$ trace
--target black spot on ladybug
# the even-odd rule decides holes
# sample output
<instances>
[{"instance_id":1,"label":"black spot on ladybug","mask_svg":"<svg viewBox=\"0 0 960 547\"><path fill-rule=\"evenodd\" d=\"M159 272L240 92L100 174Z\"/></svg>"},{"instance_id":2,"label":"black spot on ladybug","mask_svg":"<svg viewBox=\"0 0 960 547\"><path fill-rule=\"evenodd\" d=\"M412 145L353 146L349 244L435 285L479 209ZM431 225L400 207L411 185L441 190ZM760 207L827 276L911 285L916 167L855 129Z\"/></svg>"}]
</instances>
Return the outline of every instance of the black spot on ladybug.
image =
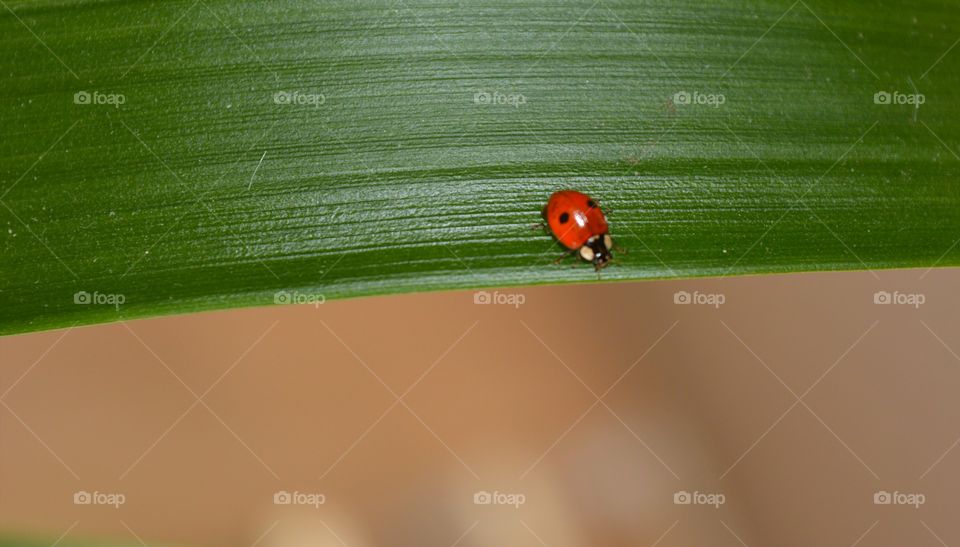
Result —
<instances>
[{"instance_id":1,"label":"black spot on ladybug","mask_svg":"<svg viewBox=\"0 0 960 547\"><path fill-rule=\"evenodd\" d=\"M559 216L559 222L562 224L567 223L569 219L569 215L566 211Z\"/></svg>"},{"instance_id":2,"label":"black spot on ladybug","mask_svg":"<svg viewBox=\"0 0 960 547\"><path fill-rule=\"evenodd\" d=\"M596 203L592 200L588 200L587 203L587 204L589 208L594 208L596 207Z\"/></svg>"}]
</instances>

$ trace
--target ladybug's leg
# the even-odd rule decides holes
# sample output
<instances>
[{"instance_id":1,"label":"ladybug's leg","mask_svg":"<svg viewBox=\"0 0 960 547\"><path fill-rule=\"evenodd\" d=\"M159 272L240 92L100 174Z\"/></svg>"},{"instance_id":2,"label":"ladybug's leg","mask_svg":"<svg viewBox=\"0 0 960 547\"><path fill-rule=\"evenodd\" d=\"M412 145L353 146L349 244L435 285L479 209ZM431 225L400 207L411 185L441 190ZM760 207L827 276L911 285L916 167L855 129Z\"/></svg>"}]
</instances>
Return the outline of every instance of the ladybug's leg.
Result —
<instances>
[{"instance_id":1,"label":"ladybug's leg","mask_svg":"<svg viewBox=\"0 0 960 547\"><path fill-rule=\"evenodd\" d=\"M535 224L531 225L531 229L536 230L542 230L545 232L549 232L549 228L547 222L547 208L546 206L542 209L541 214L542 220Z\"/></svg>"},{"instance_id":2,"label":"ladybug's leg","mask_svg":"<svg viewBox=\"0 0 960 547\"><path fill-rule=\"evenodd\" d=\"M559 264L569 257L573 255L578 251L575 250L568 250L562 255L553 261L554 264Z\"/></svg>"}]
</instances>

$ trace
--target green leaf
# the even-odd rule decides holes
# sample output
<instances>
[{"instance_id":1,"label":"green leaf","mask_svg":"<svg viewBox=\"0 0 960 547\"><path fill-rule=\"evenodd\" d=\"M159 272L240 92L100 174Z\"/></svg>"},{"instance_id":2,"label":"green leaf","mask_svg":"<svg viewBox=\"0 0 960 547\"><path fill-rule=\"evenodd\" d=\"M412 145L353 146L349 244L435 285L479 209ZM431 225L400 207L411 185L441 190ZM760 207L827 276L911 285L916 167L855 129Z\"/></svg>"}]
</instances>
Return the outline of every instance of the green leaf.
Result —
<instances>
[{"instance_id":1,"label":"green leaf","mask_svg":"<svg viewBox=\"0 0 960 547\"><path fill-rule=\"evenodd\" d=\"M562 250L547 234L529 229L552 190L577 188L596 197L608 211L613 238L624 250L600 276L603 281L804 271L960 265L960 156L960 70L960 11L947 1L851 2L570 1L522 0L456 4L417 0L384 0L311 2L7 0L0 21L0 103L3 137L0 143L0 334L153 315L300 300L458 288L597 281L591 267L552 264ZM87 292L93 304L74 303Z\"/></svg>"}]
</instances>

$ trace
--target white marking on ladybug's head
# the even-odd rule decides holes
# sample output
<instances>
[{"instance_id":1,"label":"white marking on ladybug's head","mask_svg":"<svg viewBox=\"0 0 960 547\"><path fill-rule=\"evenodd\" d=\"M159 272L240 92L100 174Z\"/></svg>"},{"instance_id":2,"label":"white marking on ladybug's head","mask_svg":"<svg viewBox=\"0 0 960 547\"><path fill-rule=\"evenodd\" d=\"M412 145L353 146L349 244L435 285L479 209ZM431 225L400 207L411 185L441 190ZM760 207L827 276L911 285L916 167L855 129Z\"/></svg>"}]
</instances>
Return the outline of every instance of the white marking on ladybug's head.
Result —
<instances>
[{"instance_id":1,"label":"white marking on ladybug's head","mask_svg":"<svg viewBox=\"0 0 960 547\"><path fill-rule=\"evenodd\" d=\"M585 245L580 248L579 253L581 257L585 260L589 262L593 261L595 255L593 250L589 246Z\"/></svg>"},{"instance_id":2,"label":"white marking on ladybug's head","mask_svg":"<svg viewBox=\"0 0 960 547\"><path fill-rule=\"evenodd\" d=\"M603 239L604 244L607 249L612 249L613 246L612 239L609 235L610 234L604 234Z\"/></svg>"}]
</instances>

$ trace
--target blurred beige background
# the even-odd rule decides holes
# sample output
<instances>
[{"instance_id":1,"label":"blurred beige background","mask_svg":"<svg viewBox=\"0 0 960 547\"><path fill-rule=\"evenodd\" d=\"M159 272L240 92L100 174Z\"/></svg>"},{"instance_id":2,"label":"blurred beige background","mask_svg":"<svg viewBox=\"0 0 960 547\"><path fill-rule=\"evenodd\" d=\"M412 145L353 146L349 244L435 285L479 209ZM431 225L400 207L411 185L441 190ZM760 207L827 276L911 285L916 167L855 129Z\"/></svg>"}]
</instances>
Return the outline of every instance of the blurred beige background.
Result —
<instances>
[{"instance_id":1,"label":"blurred beige background","mask_svg":"<svg viewBox=\"0 0 960 547\"><path fill-rule=\"evenodd\" d=\"M0 529L74 538L105 537L199 546L402 545L442 546L705 545L960 545L956 492L960 491L960 374L957 269L768 276L724 279L505 289L491 299L523 304L475 304L473 291L409 295L159 318L0 339ZM89 492L95 501L124 500L121 506L73 503L76 492ZM286 490L295 504L274 504L274 496ZM877 291L890 293L891 304L875 304Z\"/></svg>"}]
</instances>

